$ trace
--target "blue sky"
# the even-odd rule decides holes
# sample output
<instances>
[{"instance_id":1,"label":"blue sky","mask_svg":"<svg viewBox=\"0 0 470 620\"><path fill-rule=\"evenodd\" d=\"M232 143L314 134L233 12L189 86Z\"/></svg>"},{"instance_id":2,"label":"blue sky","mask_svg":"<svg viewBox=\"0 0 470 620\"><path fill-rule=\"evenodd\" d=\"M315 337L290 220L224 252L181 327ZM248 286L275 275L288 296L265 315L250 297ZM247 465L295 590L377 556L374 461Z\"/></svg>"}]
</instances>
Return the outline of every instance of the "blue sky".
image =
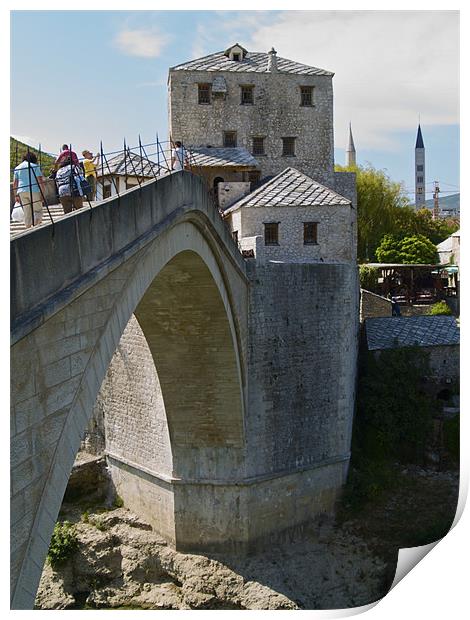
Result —
<instances>
[{"instance_id":1,"label":"blue sky","mask_svg":"<svg viewBox=\"0 0 470 620\"><path fill-rule=\"evenodd\" d=\"M420 115L426 149L427 177L430 192L433 180L440 179L443 191L459 191L459 146L458 17L455 12L422 12L289 11L15 11L11 14L11 133L34 144L41 143L46 151L57 152L62 142L70 142L80 151L86 147L96 151L102 138L105 152L120 148L124 136L131 145L137 144L139 132L144 143L154 141L155 133L167 136L167 95L166 84L168 67L227 47L237 41L252 51L266 51L274 45L280 56L335 71L335 160L343 165L349 120L352 124L359 163L368 163L387 170L389 175L409 188L413 188L413 161L417 122Z\"/></svg>"}]
</instances>

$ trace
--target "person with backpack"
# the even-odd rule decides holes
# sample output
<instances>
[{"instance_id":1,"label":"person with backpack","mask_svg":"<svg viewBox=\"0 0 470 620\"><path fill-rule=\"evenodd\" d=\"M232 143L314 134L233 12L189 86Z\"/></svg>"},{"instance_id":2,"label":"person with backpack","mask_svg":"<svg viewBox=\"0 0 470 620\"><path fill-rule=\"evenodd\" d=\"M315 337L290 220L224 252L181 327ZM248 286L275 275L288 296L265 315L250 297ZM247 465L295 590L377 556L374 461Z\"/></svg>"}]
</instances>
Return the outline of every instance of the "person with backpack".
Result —
<instances>
[{"instance_id":1,"label":"person with backpack","mask_svg":"<svg viewBox=\"0 0 470 620\"><path fill-rule=\"evenodd\" d=\"M83 207L83 203L84 193L82 187L82 171L80 167L72 162L72 158L70 157L61 162L55 178L60 202L63 208L65 214Z\"/></svg>"}]
</instances>

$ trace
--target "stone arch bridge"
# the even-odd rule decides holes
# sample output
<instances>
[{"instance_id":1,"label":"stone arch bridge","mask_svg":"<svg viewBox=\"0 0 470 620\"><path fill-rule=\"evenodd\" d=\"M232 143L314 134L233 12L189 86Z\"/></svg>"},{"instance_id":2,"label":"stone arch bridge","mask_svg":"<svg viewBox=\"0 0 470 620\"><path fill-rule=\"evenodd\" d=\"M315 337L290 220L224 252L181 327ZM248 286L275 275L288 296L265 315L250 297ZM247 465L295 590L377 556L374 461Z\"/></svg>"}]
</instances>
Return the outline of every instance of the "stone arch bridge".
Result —
<instances>
[{"instance_id":1,"label":"stone arch bridge","mask_svg":"<svg viewBox=\"0 0 470 620\"><path fill-rule=\"evenodd\" d=\"M148 183L88 210L83 209L50 224L11 239L12 286L11 412L11 604L14 609L31 608L74 459L114 355L114 373L107 424L109 428L108 463L114 483L127 506L146 517L167 540L179 549L247 549L259 540L300 524L315 514L331 508L347 471L354 378L355 335L349 326L356 309L351 299L355 276L348 265L296 266L280 266L271 271L246 264L199 178L182 171ZM309 292L308 305L324 293L336 309L336 325L319 330L314 316L308 329L302 316L307 307L293 303L293 327L275 296L275 287ZM314 358L304 356L305 337L318 341ZM339 334L347 336L338 352L331 343ZM323 382L329 373L333 387L325 392ZM296 360L289 371L286 355ZM321 374L313 363L314 359L322 362ZM295 338L300 322L303 339Z\"/></svg>"}]
</instances>

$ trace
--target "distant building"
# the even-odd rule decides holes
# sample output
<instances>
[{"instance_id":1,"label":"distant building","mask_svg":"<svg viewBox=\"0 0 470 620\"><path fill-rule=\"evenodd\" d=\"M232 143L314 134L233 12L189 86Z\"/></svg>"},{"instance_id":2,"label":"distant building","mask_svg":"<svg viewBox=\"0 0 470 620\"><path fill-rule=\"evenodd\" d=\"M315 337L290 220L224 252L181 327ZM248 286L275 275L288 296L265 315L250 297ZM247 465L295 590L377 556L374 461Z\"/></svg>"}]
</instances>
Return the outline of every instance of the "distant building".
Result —
<instances>
[{"instance_id":1,"label":"distant building","mask_svg":"<svg viewBox=\"0 0 470 620\"><path fill-rule=\"evenodd\" d=\"M346 151L346 167L356 167L356 152L353 138L352 134L351 123L349 125L349 132L348 147Z\"/></svg>"},{"instance_id":2,"label":"distant building","mask_svg":"<svg viewBox=\"0 0 470 620\"><path fill-rule=\"evenodd\" d=\"M103 199L114 196L151 179L155 178L159 173L159 168L157 164L146 158L132 152L125 154L123 152L101 163L97 168L97 200Z\"/></svg>"},{"instance_id":3,"label":"distant building","mask_svg":"<svg viewBox=\"0 0 470 620\"><path fill-rule=\"evenodd\" d=\"M415 204L417 210L425 207L426 198L425 187L425 148L420 125L418 125L418 129L415 150Z\"/></svg>"}]
</instances>

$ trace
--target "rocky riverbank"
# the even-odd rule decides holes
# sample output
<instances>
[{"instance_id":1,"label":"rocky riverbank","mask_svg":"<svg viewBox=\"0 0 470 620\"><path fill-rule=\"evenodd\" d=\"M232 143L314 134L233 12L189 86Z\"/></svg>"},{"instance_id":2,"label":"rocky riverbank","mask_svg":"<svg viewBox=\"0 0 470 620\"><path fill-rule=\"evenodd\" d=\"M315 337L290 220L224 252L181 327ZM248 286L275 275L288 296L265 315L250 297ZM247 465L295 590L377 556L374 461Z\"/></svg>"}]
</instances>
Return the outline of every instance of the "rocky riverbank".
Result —
<instances>
[{"instance_id":1,"label":"rocky riverbank","mask_svg":"<svg viewBox=\"0 0 470 620\"><path fill-rule=\"evenodd\" d=\"M398 547L424 544L445 534L452 520L458 492L458 473L429 472L415 468L400 471L404 483L391 495L383 497L353 516L342 514L341 520L310 523L298 540L275 545L247 557L185 554L174 551L145 523L123 507L102 512L98 509L85 512L75 504L64 504L60 517L76 524L79 548L68 561L54 570L49 563L45 565L36 601L37 609L118 608L163 609L322 609L355 607L375 601L387 593L394 575Z\"/></svg>"}]
</instances>

